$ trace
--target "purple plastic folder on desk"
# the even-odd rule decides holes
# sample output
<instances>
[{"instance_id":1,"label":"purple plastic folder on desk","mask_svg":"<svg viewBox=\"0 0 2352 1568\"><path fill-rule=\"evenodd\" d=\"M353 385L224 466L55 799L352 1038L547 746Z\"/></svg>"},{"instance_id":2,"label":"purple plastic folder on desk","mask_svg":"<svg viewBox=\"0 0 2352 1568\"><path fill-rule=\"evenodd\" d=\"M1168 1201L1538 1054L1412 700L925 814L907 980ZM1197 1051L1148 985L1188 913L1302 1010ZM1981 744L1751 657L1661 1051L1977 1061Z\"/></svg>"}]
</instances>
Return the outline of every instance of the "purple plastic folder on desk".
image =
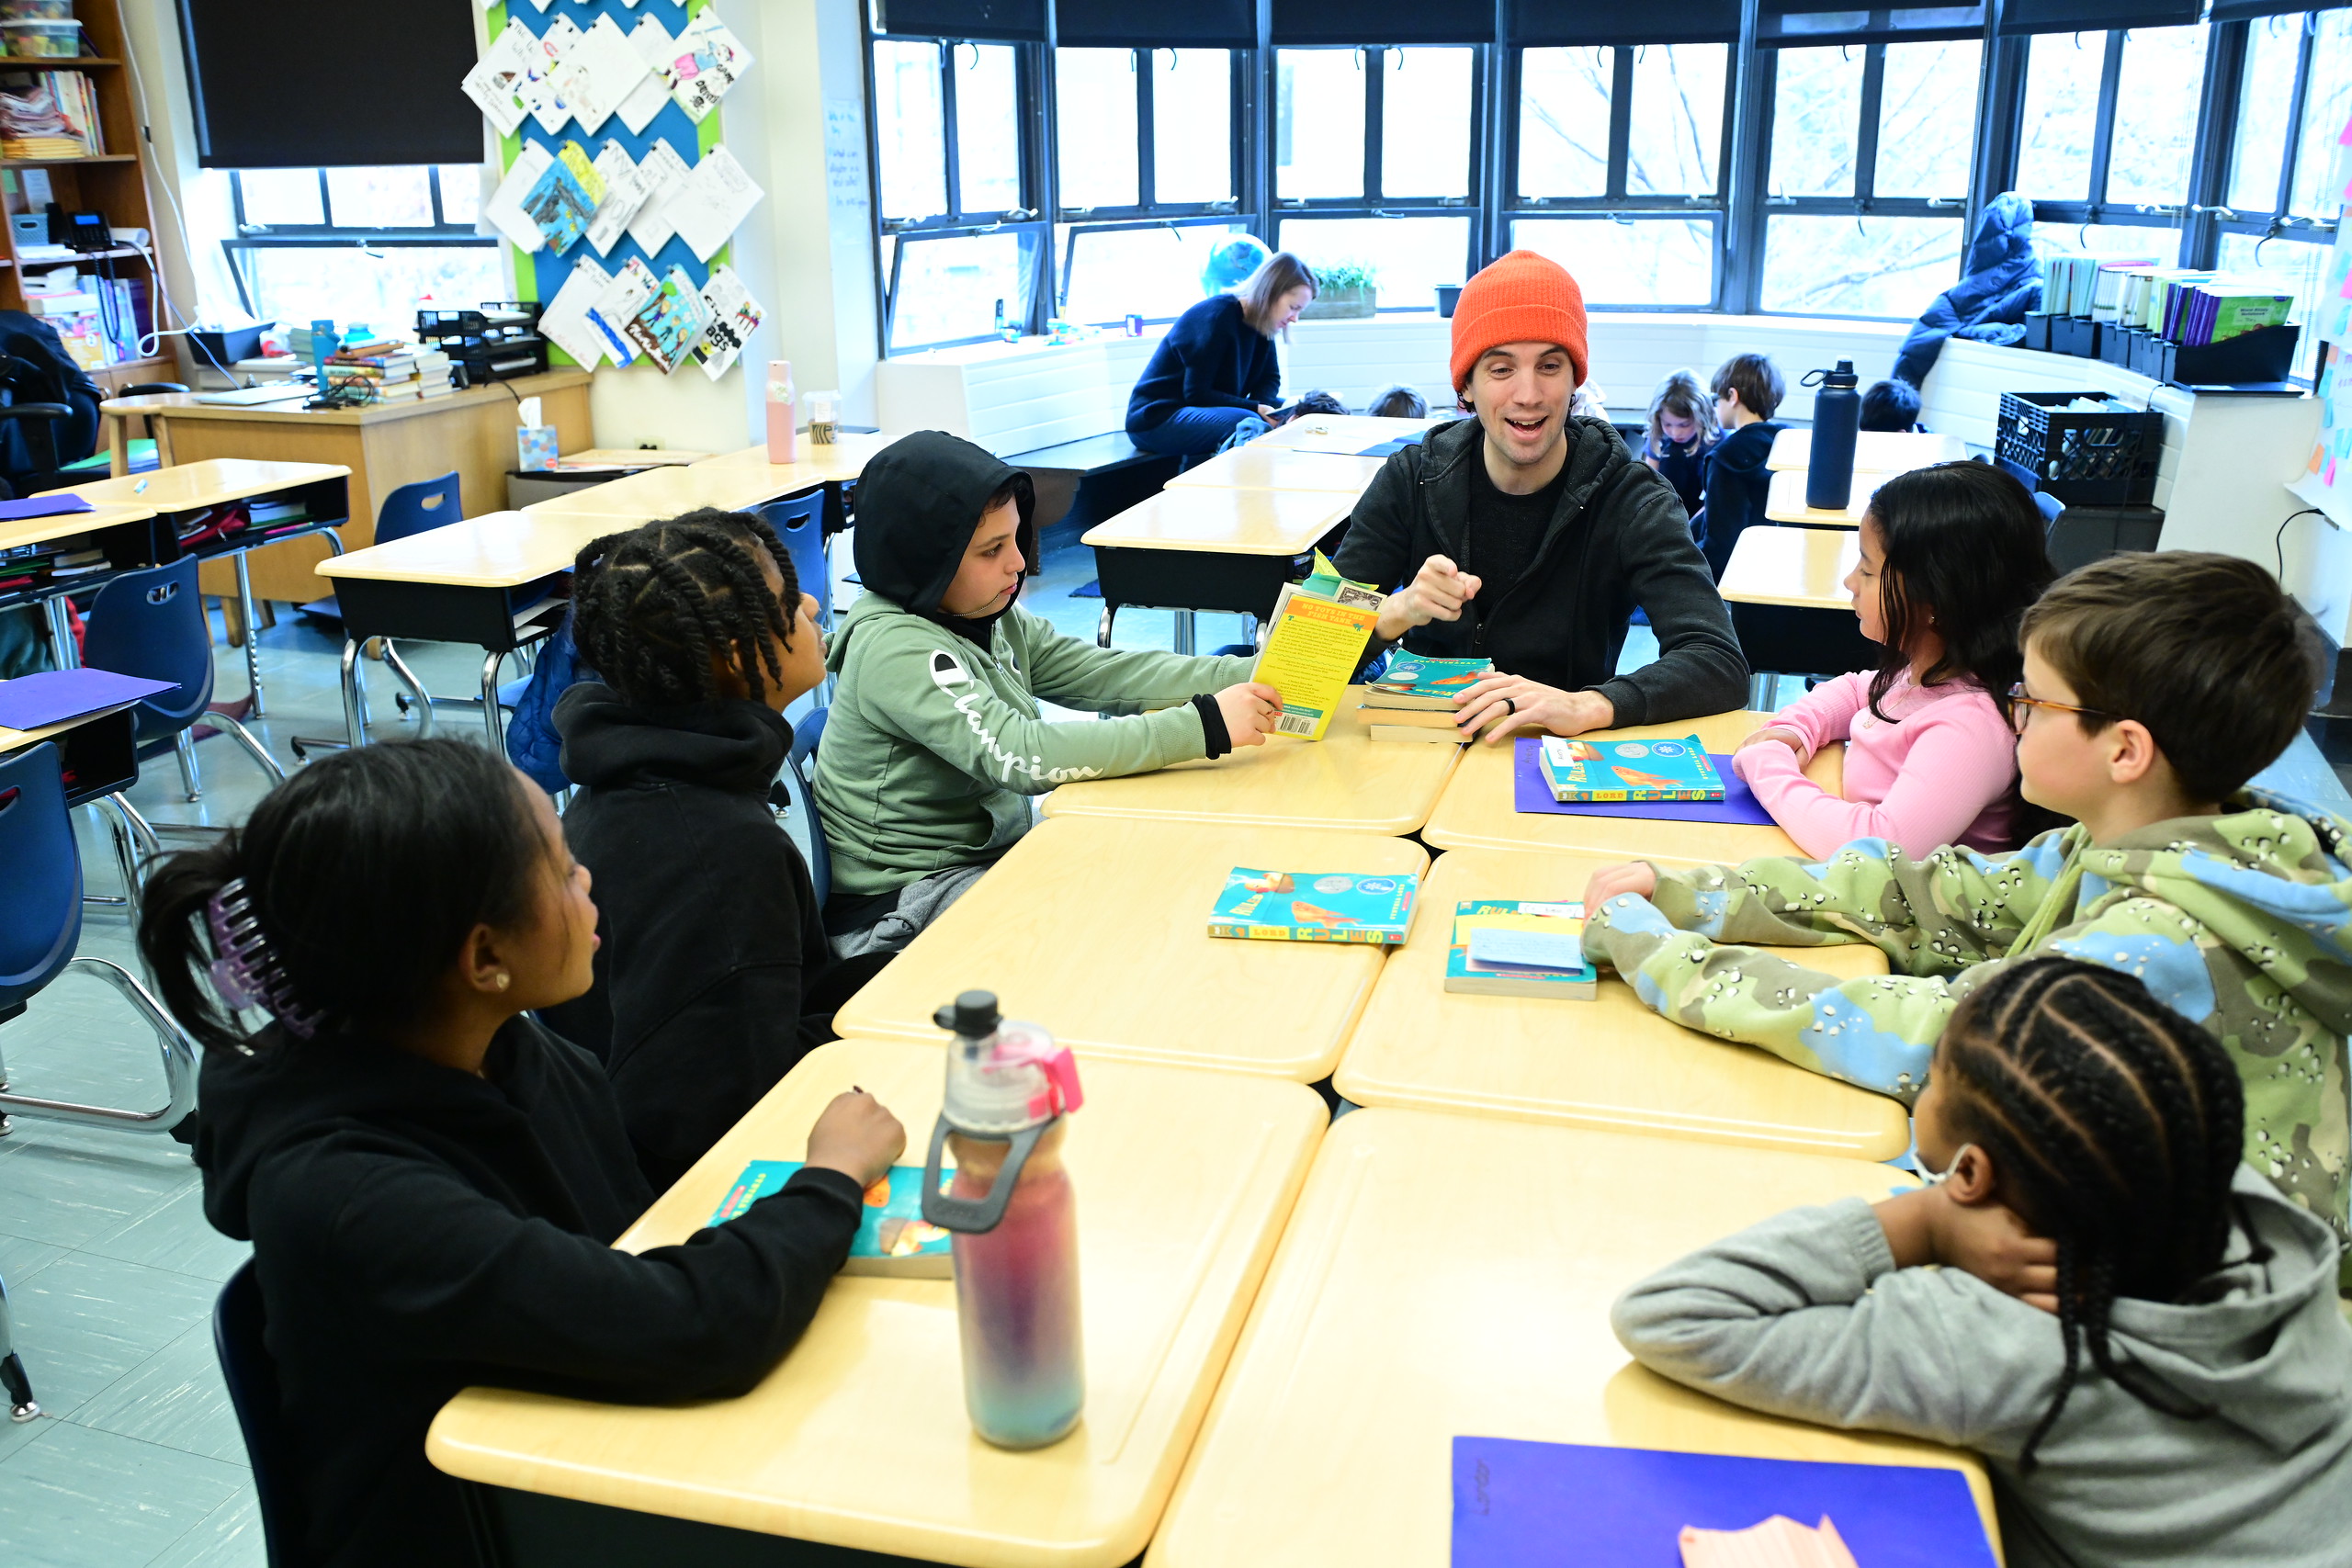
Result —
<instances>
[{"instance_id":1,"label":"purple plastic folder on desk","mask_svg":"<svg viewBox=\"0 0 2352 1568\"><path fill-rule=\"evenodd\" d=\"M86 668L40 672L0 682L0 728L25 730L57 723L175 689L174 683Z\"/></svg>"},{"instance_id":2,"label":"purple plastic folder on desk","mask_svg":"<svg viewBox=\"0 0 2352 1568\"><path fill-rule=\"evenodd\" d=\"M68 493L5 501L0 501L0 521L26 520L48 516L91 512L95 508L80 496Z\"/></svg>"},{"instance_id":3,"label":"purple plastic folder on desk","mask_svg":"<svg viewBox=\"0 0 2352 1568\"><path fill-rule=\"evenodd\" d=\"M1539 767L1540 738L1523 737L1514 739L1514 794L1516 812L1769 826L1775 821L1747 784L1731 770L1727 754L1708 753L1725 789L1722 801L1610 801L1563 803L1555 800Z\"/></svg>"},{"instance_id":4,"label":"purple plastic folder on desk","mask_svg":"<svg viewBox=\"0 0 2352 1568\"><path fill-rule=\"evenodd\" d=\"M1679 1568L1681 1528L1744 1529L1779 1513L1810 1526L1826 1514L1861 1568L1994 1568L1995 1561L1965 1476L1955 1469L1802 1461L1456 1436L1453 1441L1452 1568L1552 1568L1570 1562L1593 1568Z\"/></svg>"}]
</instances>

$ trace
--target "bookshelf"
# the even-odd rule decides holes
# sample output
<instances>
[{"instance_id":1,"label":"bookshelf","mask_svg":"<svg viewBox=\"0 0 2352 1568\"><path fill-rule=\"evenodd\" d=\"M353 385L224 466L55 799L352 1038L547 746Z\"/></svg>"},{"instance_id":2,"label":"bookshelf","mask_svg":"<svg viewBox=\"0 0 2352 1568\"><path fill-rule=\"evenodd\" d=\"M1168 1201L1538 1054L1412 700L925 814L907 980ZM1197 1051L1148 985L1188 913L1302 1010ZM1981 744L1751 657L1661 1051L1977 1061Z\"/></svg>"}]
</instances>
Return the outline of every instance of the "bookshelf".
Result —
<instances>
[{"instance_id":1,"label":"bookshelf","mask_svg":"<svg viewBox=\"0 0 2352 1568\"><path fill-rule=\"evenodd\" d=\"M152 255L154 246L146 157L130 73L123 67L129 47L119 0L74 0L74 12L93 55L0 60L0 73L62 70L85 72L95 89L106 152L98 156L61 159L0 159L0 201L9 217L42 209L28 193L27 175L46 176L52 199L67 211L98 211L111 227L146 229ZM11 225L0 231L0 309L24 310L23 276L65 265L144 284L151 313L163 310L150 262L137 250L127 246L70 262L22 259ZM175 360L163 356L116 363L90 372L108 394L128 384L177 378Z\"/></svg>"}]
</instances>

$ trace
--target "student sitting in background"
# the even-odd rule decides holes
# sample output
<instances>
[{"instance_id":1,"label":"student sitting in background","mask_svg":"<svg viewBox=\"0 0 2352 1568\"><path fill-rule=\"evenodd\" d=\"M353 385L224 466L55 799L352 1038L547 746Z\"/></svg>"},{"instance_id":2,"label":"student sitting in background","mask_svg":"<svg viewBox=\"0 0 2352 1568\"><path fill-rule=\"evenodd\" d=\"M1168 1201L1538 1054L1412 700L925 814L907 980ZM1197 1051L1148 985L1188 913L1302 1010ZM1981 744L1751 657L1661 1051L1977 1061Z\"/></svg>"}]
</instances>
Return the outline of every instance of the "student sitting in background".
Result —
<instances>
[{"instance_id":1,"label":"student sitting in background","mask_svg":"<svg viewBox=\"0 0 2352 1568\"><path fill-rule=\"evenodd\" d=\"M1034 798L1068 781L1129 775L1261 743L1280 711L1277 693L1249 679L1252 660L1107 649L1062 634L1016 604L1025 562L1035 555L1031 479L971 443L932 430L897 441L868 463L859 483L855 561L865 591L832 636L828 664L841 678L817 761L816 791L833 860L827 923L841 955L900 949L966 889L1032 825ZM1105 721L1046 721L1039 701L1118 716Z\"/></svg>"},{"instance_id":2,"label":"student sitting in background","mask_svg":"<svg viewBox=\"0 0 2352 1568\"><path fill-rule=\"evenodd\" d=\"M651 1202L610 1087L592 1056L533 1023L530 1015L588 988L597 915L546 795L479 745L430 739L378 744L322 758L277 788L221 842L168 857L151 876L141 914L140 949L171 1011L205 1048L198 1146L207 1218L226 1235L250 1239L288 1432L301 1562L348 1567L478 1562L458 1483L427 1463L424 1434L439 1407L469 1383L549 1389L595 1400L673 1401L731 1397L752 1389L808 1325L863 1217L862 1189L886 1172L905 1144L898 1121L865 1094L839 1096L808 1133L805 1170L728 1225L633 1255L610 1245ZM249 1008L273 1019L254 1035L238 1020Z\"/></svg>"},{"instance_id":3,"label":"student sitting in background","mask_svg":"<svg viewBox=\"0 0 2352 1568\"><path fill-rule=\"evenodd\" d=\"M1419 392L1409 386L1397 384L1385 389L1374 399L1365 411L1368 417L1420 419L1428 416L1427 404Z\"/></svg>"},{"instance_id":4,"label":"student sitting in background","mask_svg":"<svg viewBox=\"0 0 2352 1568\"><path fill-rule=\"evenodd\" d=\"M767 524L753 515L704 510L598 539L582 552L573 576L573 628L583 661L602 676L570 687L554 710L567 776L582 785L563 818L571 851L596 879L600 944L588 993L541 1013L543 1022L602 1055L641 1168L656 1191L671 1185L815 1044L832 1038L830 1014L879 966L874 959L836 964L830 953L810 873L767 801L793 738L782 710L825 678L816 602L798 592L791 559Z\"/></svg>"},{"instance_id":5,"label":"student sitting in background","mask_svg":"<svg viewBox=\"0 0 2352 1568\"><path fill-rule=\"evenodd\" d=\"M2145 979L2159 999L2217 1036L2246 1083L2246 1160L2343 1234L2347 1230L2346 1031L2352 1027L2352 822L2243 785L2296 735L2316 684L2300 608L2258 565L2219 554L2169 551L2115 555L2063 578L2023 617L2023 681L2012 702L2024 798L2078 822L2002 856L1947 846L1913 861L1877 839L1855 840L1821 863L1765 857L1735 866L1665 870L1641 863L1597 874L1587 893L1586 953L1628 977L1649 1006L1684 1024L1768 1049L1803 1066L1909 1100L1925 1083L1929 1050L1961 997L2030 954L2055 953L2114 966ZM1804 946L1852 941L1880 948L1894 974L1844 981L1745 945Z\"/></svg>"},{"instance_id":6,"label":"student sitting in background","mask_svg":"<svg viewBox=\"0 0 2352 1568\"><path fill-rule=\"evenodd\" d=\"M1885 379L1874 383L1861 394L1859 414L1859 430L1866 432L1905 433L1917 430L1921 403L1918 389L1899 379Z\"/></svg>"},{"instance_id":7,"label":"student sitting in background","mask_svg":"<svg viewBox=\"0 0 2352 1568\"><path fill-rule=\"evenodd\" d=\"M1705 469L1708 454L1722 434L1713 400L1701 387L1694 372L1680 368L1665 378L1653 394L1642 460L1672 486L1690 515L1697 516L1703 507Z\"/></svg>"},{"instance_id":8,"label":"student sitting in background","mask_svg":"<svg viewBox=\"0 0 2352 1568\"><path fill-rule=\"evenodd\" d=\"M1775 439L1783 427L1772 419L1785 394L1785 381L1768 355L1742 354L1724 362L1712 381L1716 416L1724 433L1707 457L1704 506L1693 527L1713 576L1720 580L1739 534L1747 526L1764 525L1770 476L1767 463Z\"/></svg>"},{"instance_id":9,"label":"student sitting in background","mask_svg":"<svg viewBox=\"0 0 2352 1568\"><path fill-rule=\"evenodd\" d=\"M2007 693L2022 673L2018 632L2021 616L2055 575L2044 554L2041 516L2021 484L1987 464L1955 462L1899 475L1879 488L1860 527L1860 563L1846 581L1863 635L1886 649L1878 671L1846 673L1818 686L1751 735L1734 754L1733 766L1805 855L1823 859L1853 839L1879 839L1905 858L1920 859L1944 843L1993 852L2016 848L2021 810ZM1847 741L1842 799L1805 777L1801 768L1824 744Z\"/></svg>"},{"instance_id":10,"label":"student sitting in background","mask_svg":"<svg viewBox=\"0 0 2352 1568\"><path fill-rule=\"evenodd\" d=\"M2039 957L1986 980L1950 1021L1914 1122L1929 1184L1868 1205L1859 1199L1783 1213L1679 1261L1628 1291L1611 1313L1618 1337L1643 1365L1690 1388L1776 1416L1959 1446L1980 1453L1995 1473L2002 1542L2012 1568L2178 1562L2229 1568L2339 1564L2352 1538L2352 1336L2335 1302L2336 1237L2242 1160L2242 1089L2226 1051L2116 970Z\"/></svg>"}]
</instances>

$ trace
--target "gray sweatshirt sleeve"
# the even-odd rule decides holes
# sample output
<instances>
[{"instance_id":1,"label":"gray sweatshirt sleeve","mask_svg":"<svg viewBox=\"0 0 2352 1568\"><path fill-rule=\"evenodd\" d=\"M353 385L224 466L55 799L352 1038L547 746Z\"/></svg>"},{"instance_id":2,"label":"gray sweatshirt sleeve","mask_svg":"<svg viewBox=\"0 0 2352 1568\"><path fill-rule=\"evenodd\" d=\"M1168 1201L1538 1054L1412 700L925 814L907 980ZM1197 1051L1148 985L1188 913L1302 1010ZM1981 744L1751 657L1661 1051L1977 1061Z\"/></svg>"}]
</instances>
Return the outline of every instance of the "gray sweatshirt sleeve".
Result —
<instances>
[{"instance_id":1,"label":"gray sweatshirt sleeve","mask_svg":"<svg viewBox=\"0 0 2352 1568\"><path fill-rule=\"evenodd\" d=\"M1628 1290L1611 1309L1612 1328L1637 1361L1666 1377L1750 1409L1842 1428L1873 1430L2009 1455L2055 1392L2057 1320L1955 1269L1897 1269L1871 1205L1853 1199L1780 1214L1683 1258Z\"/></svg>"}]
</instances>

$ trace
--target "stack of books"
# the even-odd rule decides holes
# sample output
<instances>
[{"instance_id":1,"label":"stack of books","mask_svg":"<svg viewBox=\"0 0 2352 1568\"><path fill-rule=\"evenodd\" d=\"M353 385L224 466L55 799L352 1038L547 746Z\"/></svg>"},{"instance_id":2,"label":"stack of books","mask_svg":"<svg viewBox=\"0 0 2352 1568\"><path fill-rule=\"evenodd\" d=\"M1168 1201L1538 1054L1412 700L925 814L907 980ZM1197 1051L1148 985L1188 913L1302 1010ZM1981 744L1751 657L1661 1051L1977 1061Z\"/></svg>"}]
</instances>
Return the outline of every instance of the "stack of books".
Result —
<instances>
[{"instance_id":1,"label":"stack of books","mask_svg":"<svg viewBox=\"0 0 2352 1568\"><path fill-rule=\"evenodd\" d=\"M1597 973L1581 952L1582 903L1482 899L1457 903L1443 989L1452 993L1546 998L1591 999L1597 988Z\"/></svg>"},{"instance_id":2,"label":"stack of books","mask_svg":"<svg viewBox=\"0 0 2352 1568\"><path fill-rule=\"evenodd\" d=\"M0 76L0 157L31 160L74 159L104 155L106 152L95 90L88 74L76 71L11 72Z\"/></svg>"},{"instance_id":3,"label":"stack of books","mask_svg":"<svg viewBox=\"0 0 2352 1568\"><path fill-rule=\"evenodd\" d=\"M328 387L358 394L368 401L389 402L447 396L452 389L448 379L450 359L439 351L390 340L374 343L345 345L326 359Z\"/></svg>"},{"instance_id":4,"label":"stack of books","mask_svg":"<svg viewBox=\"0 0 2352 1568\"><path fill-rule=\"evenodd\" d=\"M1595 802L1721 801L1725 794L1722 781L1699 738L1594 741L1546 736L1541 739L1539 764L1544 778L1555 799L1562 804Z\"/></svg>"},{"instance_id":5,"label":"stack of books","mask_svg":"<svg viewBox=\"0 0 2352 1568\"><path fill-rule=\"evenodd\" d=\"M2185 346L2206 346L2264 328L2286 324L2294 305L2293 296L2267 283L2216 277L2189 287L2180 303L2177 334L2166 334Z\"/></svg>"},{"instance_id":6,"label":"stack of books","mask_svg":"<svg viewBox=\"0 0 2352 1568\"><path fill-rule=\"evenodd\" d=\"M1380 678L1366 684L1362 706L1377 712L1367 714L1367 733L1373 740L1458 744L1466 739L1456 724L1455 698L1492 670L1491 660L1481 659L1450 659L1403 653L1395 657Z\"/></svg>"}]
</instances>

